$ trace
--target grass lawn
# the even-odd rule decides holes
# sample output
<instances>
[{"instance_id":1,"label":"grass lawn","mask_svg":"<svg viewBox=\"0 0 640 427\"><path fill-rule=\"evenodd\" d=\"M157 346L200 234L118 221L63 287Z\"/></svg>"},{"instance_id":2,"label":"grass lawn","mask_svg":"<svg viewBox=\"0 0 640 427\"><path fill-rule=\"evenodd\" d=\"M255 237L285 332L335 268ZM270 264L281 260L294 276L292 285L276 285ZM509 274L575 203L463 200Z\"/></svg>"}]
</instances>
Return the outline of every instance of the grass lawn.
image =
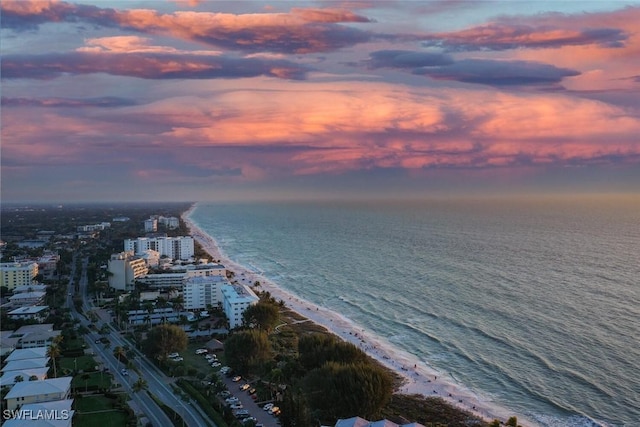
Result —
<instances>
[{"instance_id":1,"label":"grass lawn","mask_svg":"<svg viewBox=\"0 0 640 427\"><path fill-rule=\"evenodd\" d=\"M84 355L76 358L72 357L63 357L58 360L60 370L61 369L67 369L73 371L76 367L77 363L77 370L83 370L94 369L97 364L93 357L88 355ZM76 360L76 362L73 361Z\"/></svg>"},{"instance_id":2,"label":"grass lawn","mask_svg":"<svg viewBox=\"0 0 640 427\"><path fill-rule=\"evenodd\" d=\"M86 382L86 386L90 388L93 386L100 388L108 389L111 384L111 375L108 373L92 372L94 373L87 373L89 377ZM85 387L85 380L82 378L84 374L77 374L73 379L71 384L72 388L78 388L81 392Z\"/></svg>"},{"instance_id":3,"label":"grass lawn","mask_svg":"<svg viewBox=\"0 0 640 427\"><path fill-rule=\"evenodd\" d=\"M111 410L113 411L90 414L78 414L74 417L73 422L74 427L93 427L97 426L104 427L121 427L127 425L127 414L119 410Z\"/></svg>"},{"instance_id":4,"label":"grass lawn","mask_svg":"<svg viewBox=\"0 0 640 427\"><path fill-rule=\"evenodd\" d=\"M75 400L76 417L75 415L73 422L74 427L91 427L95 426L106 427L118 427L125 426L127 422L127 414L120 410L111 408L114 401L103 396L91 396L78 399Z\"/></svg>"}]
</instances>

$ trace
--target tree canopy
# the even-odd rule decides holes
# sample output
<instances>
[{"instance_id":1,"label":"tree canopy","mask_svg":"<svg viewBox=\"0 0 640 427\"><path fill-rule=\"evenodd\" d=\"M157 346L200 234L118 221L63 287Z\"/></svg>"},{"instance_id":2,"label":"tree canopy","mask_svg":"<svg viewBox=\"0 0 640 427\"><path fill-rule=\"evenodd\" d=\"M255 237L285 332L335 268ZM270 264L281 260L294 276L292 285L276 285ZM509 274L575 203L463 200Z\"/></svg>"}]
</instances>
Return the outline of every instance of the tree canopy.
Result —
<instances>
[{"instance_id":1,"label":"tree canopy","mask_svg":"<svg viewBox=\"0 0 640 427\"><path fill-rule=\"evenodd\" d=\"M148 333L146 339L143 344L143 349L146 355L159 360L165 360L170 353L183 351L187 348L188 338L185 331L176 325L166 324L162 324L152 328Z\"/></svg>"},{"instance_id":2,"label":"tree canopy","mask_svg":"<svg viewBox=\"0 0 640 427\"><path fill-rule=\"evenodd\" d=\"M271 346L266 332L259 330L249 330L236 333L230 336L225 342L225 351L228 363L231 368L240 372L247 372L258 367L267 361L272 358Z\"/></svg>"},{"instance_id":3,"label":"tree canopy","mask_svg":"<svg viewBox=\"0 0 640 427\"><path fill-rule=\"evenodd\" d=\"M279 308L273 303L266 301L259 301L258 303L248 307L243 314L243 323L247 326L254 326L269 333L276 325L279 319Z\"/></svg>"},{"instance_id":4,"label":"tree canopy","mask_svg":"<svg viewBox=\"0 0 640 427\"><path fill-rule=\"evenodd\" d=\"M310 334L300 337L298 343L299 361L304 368L308 370L318 368L330 361L342 363L350 363L363 362L367 360L366 354L353 344L337 339L335 336L322 334Z\"/></svg>"},{"instance_id":5,"label":"tree canopy","mask_svg":"<svg viewBox=\"0 0 640 427\"><path fill-rule=\"evenodd\" d=\"M355 414L365 418L374 418L378 416L381 410L391 397L393 390L392 380L387 372L374 364L363 362L346 364L328 361L325 365L312 371L305 377L304 384L309 401L313 401L318 416L324 419L349 418Z\"/></svg>"}]
</instances>

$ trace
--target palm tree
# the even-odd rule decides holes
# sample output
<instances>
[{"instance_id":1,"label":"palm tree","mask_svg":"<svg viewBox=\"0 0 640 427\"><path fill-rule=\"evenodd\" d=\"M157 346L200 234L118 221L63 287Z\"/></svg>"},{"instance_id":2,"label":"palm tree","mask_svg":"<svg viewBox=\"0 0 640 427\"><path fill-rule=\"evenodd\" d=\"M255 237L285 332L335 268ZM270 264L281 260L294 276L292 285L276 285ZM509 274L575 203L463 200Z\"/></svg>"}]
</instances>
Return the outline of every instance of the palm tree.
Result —
<instances>
[{"instance_id":1,"label":"palm tree","mask_svg":"<svg viewBox=\"0 0 640 427\"><path fill-rule=\"evenodd\" d=\"M113 351L114 355L118 360L120 363L121 361L122 356L126 356L124 348L120 346L116 346Z\"/></svg>"},{"instance_id":2,"label":"palm tree","mask_svg":"<svg viewBox=\"0 0 640 427\"><path fill-rule=\"evenodd\" d=\"M134 392L137 392L148 389L148 385L146 381L141 377L139 377L133 385L133 388Z\"/></svg>"},{"instance_id":3,"label":"palm tree","mask_svg":"<svg viewBox=\"0 0 640 427\"><path fill-rule=\"evenodd\" d=\"M52 360L54 371L54 377L57 378L57 358L61 355L61 351L58 345L54 344L53 344L48 348L47 352L47 356L51 358Z\"/></svg>"}]
</instances>

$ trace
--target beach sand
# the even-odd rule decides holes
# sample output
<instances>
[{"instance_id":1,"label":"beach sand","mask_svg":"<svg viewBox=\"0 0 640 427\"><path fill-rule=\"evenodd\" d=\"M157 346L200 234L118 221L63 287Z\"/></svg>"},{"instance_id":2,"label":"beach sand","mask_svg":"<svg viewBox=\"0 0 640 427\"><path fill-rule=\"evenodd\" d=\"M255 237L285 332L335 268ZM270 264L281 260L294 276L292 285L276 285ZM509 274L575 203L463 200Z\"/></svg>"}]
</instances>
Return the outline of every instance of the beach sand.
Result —
<instances>
[{"instance_id":1,"label":"beach sand","mask_svg":"<svg viewBox=\"0 0 640 427\"><path fill-rule=\"evenodd\" d=\"M391 344L359 327L351 321L337 313L302 299L280 287L266 278L229 259L219 248L216 241L190 220L190 215L195 208L195 204L181 216L189 228L192 236L213 259L218 260L229 270L235 273L234 280L241 284L251 285L259 281L261 290L267 291L277 300L282 300L287 307L327 329L344 340L353 343L382 364L404 378L403 384L397 392L405 394L415 394L440 397L455 406L488 421L495 419L506 421L513 414L455 383L454 379L431 368L415 356L394 348ZM519 424L529 427L535 424L518 416Z\"/></svg>"}]
</instances>

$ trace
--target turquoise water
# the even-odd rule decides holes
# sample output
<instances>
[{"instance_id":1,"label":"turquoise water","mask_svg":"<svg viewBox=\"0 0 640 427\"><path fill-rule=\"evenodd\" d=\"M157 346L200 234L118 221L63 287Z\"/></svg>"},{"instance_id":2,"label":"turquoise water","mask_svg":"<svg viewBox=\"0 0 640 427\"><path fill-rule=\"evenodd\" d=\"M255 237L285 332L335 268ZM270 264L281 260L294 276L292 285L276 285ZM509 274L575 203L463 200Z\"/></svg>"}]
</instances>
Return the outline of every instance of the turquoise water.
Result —
<instances>
[{"instance_id":1,"label":"turquoise water","mask_svg":"<svg viewBox=\"0 0 640 427\"><path fill-rule=\"evenodd\" d=\"M640 199L630 200L609 199L561 201L460 201L368 202L200 203L190 218L213 238L230 258L256 271L303 298L340 313L406 351L470 389L515 412L548 426L614 425L619 426L640 426Z\"/></svg>"}]
</instances>

